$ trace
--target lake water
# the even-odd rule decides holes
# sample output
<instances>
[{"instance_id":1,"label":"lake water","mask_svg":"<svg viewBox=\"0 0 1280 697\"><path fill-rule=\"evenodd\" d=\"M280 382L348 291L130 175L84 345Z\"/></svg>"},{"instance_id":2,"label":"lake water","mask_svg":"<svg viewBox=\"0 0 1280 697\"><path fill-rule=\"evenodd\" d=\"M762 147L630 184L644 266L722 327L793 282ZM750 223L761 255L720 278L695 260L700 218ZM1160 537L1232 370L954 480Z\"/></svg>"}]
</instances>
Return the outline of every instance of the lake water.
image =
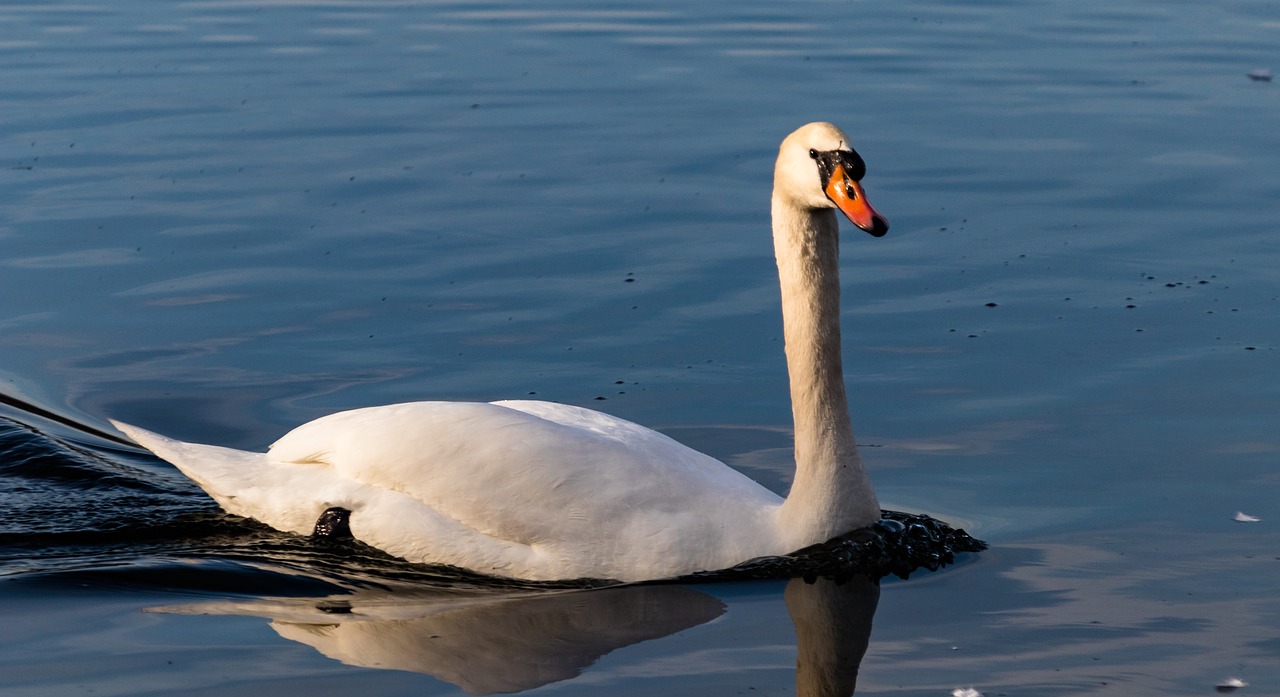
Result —
<instances>
[{"instance_id":1,"label":"lake water","mask_svg":"<svg viewBox=\"0 0 1280 697\"><path fill-rule=\"evenodd\" d=\"M1280 67L1280 8L1269 2L769 2L205 1L0 4L0 393L0 598L4 599L0 695L246 695L281 689L319 695L540 691L558 694L841 694L874 612L857 694L944 695L969 686L989 695L1207 695L1230 677L1249 682L1242 695L1280 692L1280 178L1280 85L1247 74ZM655 427L783 491L789 476L790 422L767 199L778 140L813 119L840 123L868 162L867 193L893 225L886 238L843 237L845 361L855 428L885 507L932 513L993 545L950 569L872 588L764 581L555 593L500 592L383 560L355 558L225 517L173 468L97 435L112 417L185 439L261 449L293 425L338 409L416 399L540 398L593 407Z\"/></svg>"}]
</instances>

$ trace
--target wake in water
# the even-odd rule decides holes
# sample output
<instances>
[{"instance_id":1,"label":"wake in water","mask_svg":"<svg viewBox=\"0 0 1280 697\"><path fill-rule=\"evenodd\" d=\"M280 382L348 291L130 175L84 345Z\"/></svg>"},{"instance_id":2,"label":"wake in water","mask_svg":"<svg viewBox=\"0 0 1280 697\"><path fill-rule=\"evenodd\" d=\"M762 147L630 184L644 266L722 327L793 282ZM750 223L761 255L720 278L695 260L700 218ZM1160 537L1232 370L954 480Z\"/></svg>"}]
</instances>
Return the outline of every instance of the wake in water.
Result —
<instances>
[{"instance_id":1,"label":"wake in water","mask_svg":"<svg viewBox=\"0 0 1280 697\"><path fill-rule=\"evenodd\" d=\"M23 423L0 417L0 500L6 501L6 514L0 518L0 577L63 576L63 581L92 579L129 586L178 588L201 592L289 595L403 585L458 588L575 587L605 584L592 582L536 584L483 577L461 570L408 563L355 541L310 538L279 532L253 521L225 514L186 478L153 457L103 441L96 444L56 438ZM695 581L762 578L881 576L894 575L904 578L920 568L934 570L955 562L957 554L985 549L985 544L930 517L885 511L885 519L875 526L783 557L754 560L726 571L701 573L684 580Z\"/></svg>"},{"instance_id":2,"label":"wake in water","mask_svg":"<svg viewBox=\"0 0 1280 697\"><path fill-rule=\"evenodd\" d=\"M460 580L451 574L408 564L362 545L314 539L277 532L255 522L226 515L186 478L152 457L109 445L92 445L57 438L10 419L0 418L0 500L5 501L5 515L0 517L0 577L67 576L129 586L179 588L197 591L290 595L366 587L385 581L452 583Z\"/></svg>"}]
</instances>

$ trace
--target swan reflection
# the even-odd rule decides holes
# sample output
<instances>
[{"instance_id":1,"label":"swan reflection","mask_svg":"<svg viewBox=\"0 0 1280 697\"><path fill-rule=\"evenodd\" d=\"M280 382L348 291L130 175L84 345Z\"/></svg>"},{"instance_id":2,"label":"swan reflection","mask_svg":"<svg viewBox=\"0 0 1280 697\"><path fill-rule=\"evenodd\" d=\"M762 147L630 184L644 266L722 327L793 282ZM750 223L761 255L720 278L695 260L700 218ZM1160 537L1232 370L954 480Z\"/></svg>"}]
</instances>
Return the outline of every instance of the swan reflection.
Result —
<instances>
[{"instance_id":1,"label":"swan reflection","mask_svg":"<svg viewBox=\"0 0 1280 697\"><path fill-rule=\"evenodd\" d=\"M431 594L372 591L323 598L217 601L153 609L158 612L258 616L270 619L272 627L280 636L309 646L330 658L352 666L409 671L430 675L478 695L520 692L574 677L605 654L622 647L674 634L721 617L726 605L708 594L684 586L650 585L574 591L471 595L439 591ZM799 696L842 697L853 694L859 665L866 649L879 591L877 583L861 578L846 582L792 580L785 589L785 602L795 625L798 647L797 682Z\"/></svg>"},{"instance_id":2,"label":"swan reflection","mask_svg":"<svg viewBox=\"0 0 1280 697\"><path fill-rule=\"evenodd\" d=\"M798 697L845 697L854 693L859 668L868 646L873 617L878 603L880 588L878 583L866 577L857 576L841 584L825 578L809 584L801 579L793 579L787 585L784 595L787 608L795 627L798 648L796 681Z\"/></svg>"}]
</instances>

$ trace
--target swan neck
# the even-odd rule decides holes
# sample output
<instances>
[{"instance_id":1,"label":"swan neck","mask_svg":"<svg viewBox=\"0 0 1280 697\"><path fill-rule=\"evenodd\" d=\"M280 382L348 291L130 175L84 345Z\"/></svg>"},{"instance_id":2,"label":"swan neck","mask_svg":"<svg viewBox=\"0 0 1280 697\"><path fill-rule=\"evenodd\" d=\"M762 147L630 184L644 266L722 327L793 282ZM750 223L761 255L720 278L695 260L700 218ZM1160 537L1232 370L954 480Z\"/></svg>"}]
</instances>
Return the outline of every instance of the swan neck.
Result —
<instances>
[{"instance_id":1,"label":"swan neck","mask_svg":"<svg viewBox=\"0 0 1280 697\"><path fill-rule=\"evenodd\" d=\"M860 461L850 420L842 367L838 227L834 210L802 208L775 193L773 208L775 253L781 285L784 335L794 422L796 477L780 512L783 529L800 546L815 544L875 522L880 516L878 501Z\"/></svg>"}]
</instances>

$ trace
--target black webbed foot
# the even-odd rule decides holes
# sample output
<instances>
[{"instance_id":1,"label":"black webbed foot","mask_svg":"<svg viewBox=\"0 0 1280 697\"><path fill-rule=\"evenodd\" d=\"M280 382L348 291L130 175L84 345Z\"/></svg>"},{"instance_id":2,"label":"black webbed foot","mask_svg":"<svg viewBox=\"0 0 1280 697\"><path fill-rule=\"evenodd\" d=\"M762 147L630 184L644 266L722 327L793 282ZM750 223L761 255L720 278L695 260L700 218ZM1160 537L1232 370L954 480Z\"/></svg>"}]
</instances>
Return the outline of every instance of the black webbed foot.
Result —
<instances>
[{"instance_id":1,"label":"black webbed foot","mask_svg":"<svg viewBox=\"0 0 1280 697\"><path fill-rule=\"evenodd\" d=\"M349 524L350 510L339 507L331 507L324 511L317 520L312 534L316 537L335 539L352 539L352 535Z\"/></svg>"}]
</instances>

